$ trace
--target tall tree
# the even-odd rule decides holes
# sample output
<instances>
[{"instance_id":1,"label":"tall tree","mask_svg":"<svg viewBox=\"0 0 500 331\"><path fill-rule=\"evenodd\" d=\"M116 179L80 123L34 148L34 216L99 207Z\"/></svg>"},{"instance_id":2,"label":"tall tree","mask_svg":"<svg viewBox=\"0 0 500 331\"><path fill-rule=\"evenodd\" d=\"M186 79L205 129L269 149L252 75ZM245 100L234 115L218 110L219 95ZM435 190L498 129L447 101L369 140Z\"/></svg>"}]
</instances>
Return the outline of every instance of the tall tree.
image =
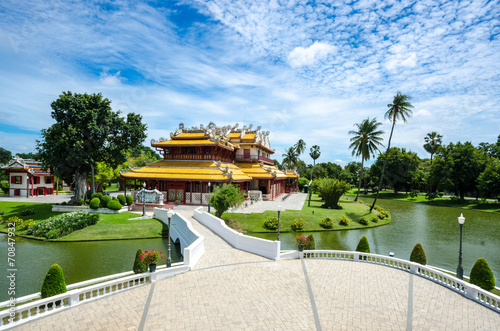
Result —
<instances>
[{"instance_id":1,"label":"tall tree","mask_svg":"<svg viewBox=\"0 0 500 331\"><path fill-rule=\"evenodd\" d=\"M436 152L439 147L442 143L442 135L438 134L438 133L434 131L432 132L427 134L427 136L423 139L425 140L425 144L423 146L425 150L431 154L431 163L432 165L433 156Z\"/></svg>"},{"instance_id":2,"label":"tall tree","mask_svg":"<svg viewBox=\"0 0 500 331\"><path fill-rule=\"evenodd\" d=\"M315 162L320 156L321 155L320 148L318 145L315 145L310 148L310 156L313 160L313 169L311 175L311 181L313 178L313 173L315 165Z\"/></svg>"},{"instance_id":3,"label":"tall tree","mask_svg":"<svg viewBox=\"0 0 500 331\"><path fill-rule=\"evenodd\" d=\"M305 152L306 146L306 144L303 139L299 139L297 143L294 146L294 148L297 154L297 155L301 156L300 155Z\"/></svg>"},{"instance_id":4,"label":"tall tree","mask_svg":"<svg viewBox=\"0 0 500 331\"><path fill-rule=\"evenodd\" d=\"M383 124L374 119L367 118L360 123L354 123L358 130L353 130L349 131L349 134L354 135L350 140L351 143L349 147L352 151L352 155L361 156L362 159L358 187L358 191L354 201L358 200L362 180L364 160L369 160L371 156L375 157L375 152L380 152L377 146L383 146L381 137L384 133L384 131L377 129Z\"/></svg>"},{"instance_id":5,"label":"tall tree","mask_svg":"<svg viewBox=\"0 0 500 331\"><path fill-rule=\"evenodd\" d=\"M402 92L397 92L397 93L393 100L393 103L387 105L388 109L385 114L385 118L390 120L392 123L391 131L387 147L387 151L382 170L378 188L374 201L370 208L370 212L372 211L377 201L379 193L380 192L385 169L387 162L388 151L389 151L394 128L397 120L401 120L404 122L406 122L408 118L412 116L412 111L413 105L408 101L412 98L408 95L400 93Z\"/></svg>"},{"instance_id":6,"label":"tall tree","mask_svg":"<svg viewBox=\"0 0 500 331\"><path fill-rule=\"evenodd\" d=\"M283 159L282 164L283 166L287 166L288 168L292 168L296 167L298 160L298 156L295 148L293 147L291 147L287 149L283 155Z\"/></svg>"},{"instance_id":7,"label":"tall tree","mask_svg":"<svg viewBox=\"0 0 500 331\"><path fill-rule=\"evenodd\" d=\"M83 198L87 188L86 179L91 167L99 162L105 162L114 167L125 161L127 152L131 148L138 146L145 140L147 126L141 122L142 118L139 114L129 113L126 118L120 117L121 111L114 112L111 108L111 101L100 94L74 94L68 91L61 94L58 99L51 103L52 112L51 116L57 122L41 132L42 139L37 142L37 149L44 166L49 168L60 178L71 179L74 175L75 187L75 194L71 202L76 202L79 198Z\"/></svg>"},{"instance_id":8,"label":"tall tree","mask_svg":"<svg viewBox=\"0 0 500 331\"><path fill-rule=\"evenodd\" d=\"M10 160L11 162L12 157L12 153L9 151L1 147L0 148L0 165L5 164L7 164Z\"/></svg>"}]
</instances>

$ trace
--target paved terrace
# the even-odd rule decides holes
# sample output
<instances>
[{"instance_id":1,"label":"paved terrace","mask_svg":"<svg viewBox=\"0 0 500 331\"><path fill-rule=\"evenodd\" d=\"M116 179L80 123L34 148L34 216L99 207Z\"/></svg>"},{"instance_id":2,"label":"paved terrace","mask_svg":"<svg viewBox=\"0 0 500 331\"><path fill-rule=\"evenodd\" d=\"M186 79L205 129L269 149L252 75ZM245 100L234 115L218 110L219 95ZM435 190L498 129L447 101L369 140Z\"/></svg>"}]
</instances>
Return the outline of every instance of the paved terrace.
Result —
<instances>
[{"instance_id":1,"label":"paved terrace","mask_svg":"<svg viewBox=\"0 0 500 331\"><path fill-rule=\"evenodd\" d=\"M298 260L273 261L235 249L192 218L192 211L178 211L192 222L196 230L205 237L205 254L192 271L102 298L20 326L16 330L307 330L439 330L498 330L500 326L500 315L439 285L408 273L391 268L359 262L308 259Z\"/></svg>"}]
</instances>

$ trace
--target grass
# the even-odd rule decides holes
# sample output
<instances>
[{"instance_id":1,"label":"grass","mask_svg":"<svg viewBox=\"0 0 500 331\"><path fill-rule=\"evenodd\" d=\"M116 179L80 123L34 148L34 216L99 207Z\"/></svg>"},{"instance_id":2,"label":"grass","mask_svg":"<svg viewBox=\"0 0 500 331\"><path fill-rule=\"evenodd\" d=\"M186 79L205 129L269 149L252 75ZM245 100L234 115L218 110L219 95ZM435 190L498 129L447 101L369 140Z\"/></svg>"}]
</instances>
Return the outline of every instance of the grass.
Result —
<instances>
[{"instance_id":1,"label":"grass","mask_svg":"<svg viewBox=\"0 0 500 331\"><path fill-rule=\"evenodd\" d=\"M431 201L425 199L425 194L420 194L415 198L410 198L407 194L403 193L399 193L395 194L391 192L385 191L381 191L379 195L379 199L383 199L414 202L426 204L436 206L440 206L460 208L471 210L475 210L488 212L495 213L500 213L500 204L490 201L484 204L480 199L478 204L475 199L467 199L463 202L459 200L451 200L450 197L444 197L440 198L438 197ZM375 194L360 194L360 197L375 198ZM345 195L355 196L358 190L352 190Z\"/></svg>"},{"instance_id":2,"label":"grass","mask_svg":"<svg viewBox=\"0 0 500 331\"><path fill-rule=\"evenodd\" d=\"M105 190L104 190L105 192L114 191L118 191L118 184L116 183L112 183L111 185L107 186Z\"/></svg>"},{"instance_id":3,"label":"grass","mask_svg":"<svg viewBox=\"0 0 500 331\"><path fill-rule=\"evenodd\" d=\"M126 212L118 214L100 214L100 219L98 223L80 230L73 232L66 236L53 240L56 241L70 241L93 240L126 239L158 237L162 237L168 233L167 227L163 222L153 219L133 221L129 221L130 218L138 217L138 215L130 212ZM51 212L52 204L15 202L0 202L0 210L5 214L1 216L2 220L6 221L11 217L16 216L23 219L32 219L37 222L47 219L50 217L63 214L59 212ZM20 212L26 208L31 208L35 210L35 214L28 216L20 216ZM0 232L7 232L7 222L0 224ZM26 231L18 228L15 234L25 235ZM26 237L37 238L31 236Z\"/></svg>"},{"instance_id":4,"label":"grass","mask_svg":"<svg viewBox=\"0 0 500 331\"><path fill-rule=\"evenodd\" d=\"M333 228L327 230L345 230L366 228L388 224L392 219L381 220L377 223L369 221L369 225L365 226L357 222L361 215L370 220L372 216L378 215L378 211L369 212L369 207L363 203L345 199L341 199L339 202L343 209L327 209L319 207L323 204L317 195L313 194L310 207L308 207L308 202L306 199L302 210L287 210L280 213L280 232L288 232L292 231L291 226L293 220L302 218L305 223L305 227L303 231L326 231L319 225L320 221L326 217L331 217L334 221ZM263 227L264 220L269 216L276 217L277 211L267 211L263 213L242 214L234 213L224 213L222 216L228 226L240 232L256 233L277 232L274 230L269 230ZM339 225L339 218L344 215L352 221L348 226Z\"/></svg>"}]
</instances>

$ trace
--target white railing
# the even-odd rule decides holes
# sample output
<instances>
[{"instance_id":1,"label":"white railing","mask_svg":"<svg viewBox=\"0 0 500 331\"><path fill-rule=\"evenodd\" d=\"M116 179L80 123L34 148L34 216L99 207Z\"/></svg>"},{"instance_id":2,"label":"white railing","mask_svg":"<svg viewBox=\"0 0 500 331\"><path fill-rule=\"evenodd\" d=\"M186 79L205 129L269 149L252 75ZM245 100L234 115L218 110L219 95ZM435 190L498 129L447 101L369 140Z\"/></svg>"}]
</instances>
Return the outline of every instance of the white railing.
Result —
<instances>
[{"instance_id":1,"label":"white railing","mask_svg":"<svg viewBox=\"0 0 500 331\"><path fill-rule=\"evenodd\" d=\"M183 263L174 263L170 269L160 265L155 273L149 273L135 274L131 271L93 279L67 286L68 292L55 296L43 299L38 299L41 297L40 293L33 294L16 299L15 305L10 311L10 301L0 302L0 308L9 308L4 310L0 311L0 331L20 325L40 317L44 317L67 308L128 289L186 272L193 268L204 253L204 237L194 230L190 222L178 214L174 214L171 220L172 231L171 237L174 241L179 240L183 254ZM168 224L167 209L154 208L155 217ZM19 306L19 303L37 300Z\"/></svg>"},{"instance_id":2,"label":"white railing","mask_svg":"<svg viewBox=\"0 0 500 331\"><path fill-rule=\"evenodd\" d=\"M499 313L500 313L500 297L475 285L471 284L464 280L461 280L437 269L431 266L423 265L405 260L395 258L381 255L349 251L321 250L309 250L301 252L295 251L296 255L289 251L280 254L280 259L300 258L309 259L329 259L371 263L390 267L402 270L414 274L432 281L448 288Z\"/></svg>"},{"instance_id":3,"label":"white railing","mask_svg":"<svg viewBox=\"0 0 500 331\"><path fill-rule=\"evenodd\" d=\"M209 228L229 243L236 248L269 258L270 259L277 260L280 255L280 241L272 241L254 237L247 236L232 229L227 226L224 221L206 212L204 212L202 206L194 210L194 218Z\"/></svg>"}]
</instances>

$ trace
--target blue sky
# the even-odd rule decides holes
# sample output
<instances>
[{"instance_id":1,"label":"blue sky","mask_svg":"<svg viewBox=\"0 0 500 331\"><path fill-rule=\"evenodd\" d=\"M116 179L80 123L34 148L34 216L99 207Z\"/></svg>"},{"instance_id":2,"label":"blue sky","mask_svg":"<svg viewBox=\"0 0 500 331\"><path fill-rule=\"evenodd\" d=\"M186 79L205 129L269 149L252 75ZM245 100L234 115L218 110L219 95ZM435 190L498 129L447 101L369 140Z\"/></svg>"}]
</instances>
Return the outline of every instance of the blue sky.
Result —
<instances>
[{"instance_id":1,"label":"blue sky","mask_svg":"<svg viewBox=\"0 0 500 331\"><path fill-rule=\"evenodd\" d=\"M342 165L355 159L350 154L348 131L365 118L376 117L384 123L386 144L392 123L384 119L384 114L396 91L413 96L414 113L407 123L396 124L392 145L416 151L420 157L429 157L422 147L425 134L434 130L443 135L444 143L461 141L494 142L500 131L500 6L498 1L263 1L196 0L174 1L41 1L32 2L3 0L0 6L0 146L15 153L33 151L41 129L53 125L50 104L63 91L101 93L112 101L113 110L140 113L148 126L147 146L151 139L167 136L183 121L188 127L212 121L219 125L251 123L271 132L270 140L279 161L283 151L301 138L307 142L307 150L316 143L323 151L318 162L336 162ZM309 156L304 156L306 163L313 163Z\"/></svg>"}]
</instances>

